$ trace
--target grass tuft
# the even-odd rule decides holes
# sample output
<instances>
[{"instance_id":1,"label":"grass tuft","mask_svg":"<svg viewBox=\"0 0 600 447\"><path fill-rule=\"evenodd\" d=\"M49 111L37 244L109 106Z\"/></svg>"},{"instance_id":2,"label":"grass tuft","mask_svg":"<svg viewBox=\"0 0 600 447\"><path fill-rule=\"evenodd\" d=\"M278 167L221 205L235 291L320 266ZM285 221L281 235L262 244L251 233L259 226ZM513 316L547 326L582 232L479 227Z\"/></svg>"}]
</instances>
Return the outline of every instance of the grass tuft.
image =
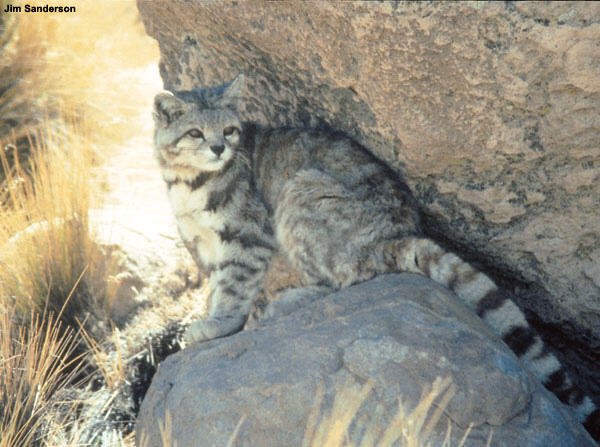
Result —
<instances>
[{"instance_id":1,"label":"grass tuft","mask_svg":"<svg viewBox=\"0 0 600 447\"><path fill-rule=\"evenodd\" d=\"M19 20L19 16L14 14L2 14L0 20L0 140L11 139L23 147L27 147L27 138L32 132L41 128L48 114L56 108L49 92L52 92L53 76L46 76L46 58L47 46L43 43L48 41L47 37L52 33L52 26L40 27L40 18L33 18L29 20ZM0 8L4 8L7 3L5 0L0 0Z\"/></svg>"},{"instance_id":2,"label":"grass tuft","mask_svg":"<svg viewBox=\"0 0 600 447\"><path fill-rule=\"evenodd\" d=\"M52 313L73 329L79 329L79 322L84 322L89 333L101 335L104 330L101 323L106 320L106 308L110 303L107 294L106 278L110 270L105 254L93 240L87 216L91 200L90 173L93 153L83 130L71 122L61 134L47 130L28 140L32 142L31 168L27 171L18 163L11 167L5 152L0 150L0 159L5 177L0 189L0 201L2 208L0 219L0 279L6 296L11 298L14 309L21 319L26 319L32 310L40 314ZM14 146L4 145L12 150L18 150Z\"/></svg>"},{"instance_id":3,"label":"grass tuft","mask_svg":"<svg viewBox=\"0 0 600 447\"><path fill-rule=\"evenodd\" d=\"M427 447L431 445L429 440L444 411L455 392L455 387L449 378L443 379L437 378L429 389L424 390L421 399L412 411L406 411L406 404L399 398L397 414L384 429L377 423L376 416L372 415L373 420L358 418L359 410L371 392L373 387L369 381L361 387L357 384L349 384L336 394L332 408L321 416L321 422L317 424L323 401L324 393L322 387L317 393L317 400L308 420L303 443L303 447L352 447L356 445L363 447L389 447L393 446L412 447ZM450 425L442 446L450 447ZM462 447L468 435L468 429L458 447ZM361 443L355 444L351 439L358 435Z\"/></svg>"},{"instance_id":4,"label":"grass tuft","mask_svg":"<svg viewBox=\"0 0 600 447\"><path fill-rule=\"evenodd\" d=\"M0 305L0 447L32 446L39 442L38 438L43 416L54 393L72 380L79 372L81 365L81 358L72 356L77 343L73 331L66 329L51 314L41 317L33 315L29 318L29 325L20 324L17 315L11 310L11 306L3 300Z\"/></svg>"}]
</instances>

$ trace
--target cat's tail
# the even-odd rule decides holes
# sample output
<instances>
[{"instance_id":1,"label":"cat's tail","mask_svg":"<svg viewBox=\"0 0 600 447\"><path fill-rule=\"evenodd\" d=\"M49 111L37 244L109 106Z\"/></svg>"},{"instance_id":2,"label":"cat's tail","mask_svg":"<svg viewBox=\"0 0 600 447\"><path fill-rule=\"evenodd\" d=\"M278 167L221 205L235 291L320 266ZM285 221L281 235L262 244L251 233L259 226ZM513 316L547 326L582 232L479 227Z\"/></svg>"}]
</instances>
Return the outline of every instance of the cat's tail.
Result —
<instances>
[{"instance_id":1,"label":"cat's tail","mask_svg":"<svg viewBox=\"0 0 600 447\"><path fill-rule=\"evenodd\" d=\"M420 273L451 289L490 326L498 333L515 354L521 358L548 389L554 393L562 402L572 407L581 421L596 440L600 440L600 411L594 403L576 387L555 355L549 351L535 330L529 325L523 313L506 293L502 293L490 278L476 269L453 253L447 251L429 239L417 237L407 237L387 243L384 252L385 261L391 270Z\"/></svg>"}]
</instances>

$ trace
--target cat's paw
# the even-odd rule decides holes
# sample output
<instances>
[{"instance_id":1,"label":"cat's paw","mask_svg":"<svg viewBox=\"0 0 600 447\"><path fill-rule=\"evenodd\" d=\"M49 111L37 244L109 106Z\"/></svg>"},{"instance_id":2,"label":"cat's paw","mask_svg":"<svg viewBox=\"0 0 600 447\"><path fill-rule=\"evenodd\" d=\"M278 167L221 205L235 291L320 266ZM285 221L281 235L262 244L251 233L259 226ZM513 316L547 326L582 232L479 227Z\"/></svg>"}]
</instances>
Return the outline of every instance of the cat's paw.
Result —
<instances>
[{"instance_id":1,"label":"cat's paw","mask_svg":"<svg viewBox=\"0 0 600 447\"><path fill-rule=\"evenodd\" d=\"M198 320L192 323L185 331L183 337L186 344L187 345L198 342L205 341L230 335L242 329L246 318L242 316L228 316L226 317L214 317L203 320Z\"/></svg>"},{"instance_id":2,"label":"cat's paw","mask_svg":"<svg viewBox=\"0 0 600 447\"><path fill-rule=\"evenodd\" d=\"M273 318L277 316L283 316L288 315L304 307L313 301L326 295L332 291L330 288L315 286L308 286L310 287L298 288L289 290L282 294L280 298L268 304L265 310L263 319Z\"/></svg>"}]
</instances>

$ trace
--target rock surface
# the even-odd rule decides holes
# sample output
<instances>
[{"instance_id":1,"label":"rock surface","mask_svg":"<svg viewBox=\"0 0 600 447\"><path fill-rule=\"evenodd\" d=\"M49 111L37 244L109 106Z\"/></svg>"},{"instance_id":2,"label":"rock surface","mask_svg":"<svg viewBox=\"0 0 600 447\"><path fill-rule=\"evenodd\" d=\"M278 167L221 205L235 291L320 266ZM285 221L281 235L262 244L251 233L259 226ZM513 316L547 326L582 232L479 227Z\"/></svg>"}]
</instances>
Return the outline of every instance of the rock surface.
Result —
<instances>
[{"instance_id":1,"label":"rock surface","mask_svg":"<svg viewBox=\"0 0 600 447\"><path fill-rule=\"evenodd\" d=\"M201 85L217 85L243 72L251 77L247 113L252 118L267 125L328 125L352 135L403 174L421 205L425 216L426 231L486 270L507 288L512 289L549 343L562 352L563 362L572 365L590 394L600 396L600 310L600 23L600 4L595 2L342 2L181 2L140 0L138 4L148 33L160 42L161 74L167 89L187 89Z\"/></svg>"},{"instance_id":2,"label":"rock surface","mask_svg":"<svg viewBox=\"0 0 600 447\"><path fill-rule=\"evenodd\" d=\"M456 296L422 276L407 274L383 276L325 297L290 315L263 321L258 327L226 338L190 346L166 359L160 366L146 395L138 417L136 438L139 446L162 446L160 427L167 431L172 445L189 446L226 446L241 418L245 417L232 445L261 446L302 445L311 412L320 409L317 399L319 387L324 389L322 408L331 407L335 393L349 384L371 382L373 387L354 418L357 425L350 438L355 445L364 445L362 428L375 426L380 434L396 413L400 396L409 411L414 408L423 389L438 377L450 377L456 390L431 438L433 445L440 445L446 430L447 416L452 422L453 445L457 445L468 425L474 424L465 446L482 446L493 428L493 446L595 446L578 422L572 421L567 410L530 375L503 343L493 340L480 320L464 308Z\"/></svg>"}]
</instances>

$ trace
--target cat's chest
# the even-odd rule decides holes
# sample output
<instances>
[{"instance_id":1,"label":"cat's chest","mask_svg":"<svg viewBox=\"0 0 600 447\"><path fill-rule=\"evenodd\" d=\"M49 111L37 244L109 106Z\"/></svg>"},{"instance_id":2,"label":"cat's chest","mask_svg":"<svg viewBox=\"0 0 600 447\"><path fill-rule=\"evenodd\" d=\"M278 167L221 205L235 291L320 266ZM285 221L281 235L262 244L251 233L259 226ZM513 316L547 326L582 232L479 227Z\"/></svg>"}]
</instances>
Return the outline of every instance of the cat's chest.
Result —
<instances>
[{"instance_id":1,"label":"cat's chest","mask_svg":"<svg viewBox=\"0 0 600 447\"><path fill-rule=\"evenodd\" d=\"M175 184L169 190L169 198L181 236L185 240L194 244L199 257L205 265L217 264L222 261L224 250L223 243L219 235L225 224L223 216L218 213L205 210L209 196L209 192L201 188L192 191L187 184Z\"/></svg>"},{"instance_id":2,"label":"cat's chest","mask_svg":"<svg viewBox=\"0 0 600 447\"><path fill-rule=\"evenodd\" d=\"M194 213L204 213L204 210L208 201L209 191L205 188L198 188L193 190L188 184L181 182L171 186L168 192L168 196L171 206L176 218Z\"/></svg>"}]
</instances>

